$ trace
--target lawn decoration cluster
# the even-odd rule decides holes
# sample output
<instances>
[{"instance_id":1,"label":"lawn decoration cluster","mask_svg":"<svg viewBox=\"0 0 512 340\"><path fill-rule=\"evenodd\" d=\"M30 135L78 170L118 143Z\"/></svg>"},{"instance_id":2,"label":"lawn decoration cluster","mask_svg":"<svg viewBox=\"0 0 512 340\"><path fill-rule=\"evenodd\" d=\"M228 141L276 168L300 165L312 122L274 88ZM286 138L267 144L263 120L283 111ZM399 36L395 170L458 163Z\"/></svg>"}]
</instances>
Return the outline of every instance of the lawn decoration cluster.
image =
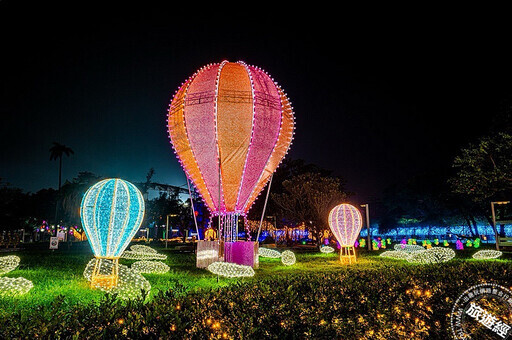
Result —
<instances>
[{"instance_id":1,"label":"lawn decoration cluster","mask_svg":"<svg viewBox=\"0 0 512 340\"><path fill-rule=\"evenodd\" d=\"M159 261L150 261L145 260L141 261L137 261L135 262L131 265L131 269L139 273L154 274L162 274L168 272L170 269L170 267L164 263Z\"/></svg>"},{"instance_id":2,"label":"lawn decoration cluster","mask_svg":"<svg viewBox=\"0 0 512 340\"><path fill-rule=\"evenodd\" d=\"M335 251L334 248L333 248L329 246L322 246L320 249L321 252L324 253L333 253Z\"/></svg>"},{"instance_id":3,"label":"lawn decoration cluster","mask_svg":"<svg viewBox=\"0 0 512 340\"><path fill-rule=\"evenodd\" d=\"M279 258L281 257L281 253L279 251L272 249L261 247L258 250L258 255L262 257L273 258Z\"/></svg>"},{"instance_id":4,"label":"lawn decoration cluster","mask_svg":"<svg viewBox=\"0 0 512 340\"><path fill-rule=\"evenodd\" d=\"M29 280L22 277L13 278L7 277L0 277L0 297L5 296L14 296L21 295L25 294L33 288L33 283ZM8 273L16 269L20 262L20 257L13 255L8 256L0 257L0 275Z\"/></svg>"},{"instance_id":5,"label":"lawn decoration cluster","mask_svg":"<svg viewBox=\"0 0 512 340\"><path fill-rule=\"evenodd\" d=\"M2 275L12 271L17 268L20 262L20 258L18 256L12 255L8 255L10 256L6 256L0 257L0 275Z\"/></svg>"},{"instance_id":6,"label":"lawn decoration cluster","mask_svg":"<svg viewBox=\"0 0 512 340\"><path fill-rule=\"evenodd\" d=\"M298 271L255 278L246 278L241 282L213 288L190 289L185 281L174 285L172 289L159 292L148 301L135 299L126 304L108 295L100 301L71 303L64 295L36 309L0 310L1 333L4 338L77 338L214 339L283 339L292 338L327 339L443 339L450 333L449 315L457 297L469 287L482 282L491 282L508 286L512 268L508 261L452 261L445 263L442 270L434 270L429 266L416 266L400 260L391 267L372 257L362 257L357 266L322 268L310 272ZM323 264L324 258L311 259L301 254L301 263L308 262L308 268Z\"/></svg>"},{"instance_id":7,"label":"lawn decoration cluster","mask_svg":"<svg viewBox=\"0 0 512 340\"><path fill-rule=\"evenodd\" d=\"M435 247L431 247L426 249L420 246L411 245L397 244L394 251L386 251L380 254L381 257L384 257L402 260L406 260L412 263L425 264L440 263L449 261L455 257L455 252L452 248Z\"/></svg>"},{"instance_id":8,"label":"lawn decoration cluster","mask_svg":"<svg viewBox=\"0 0 512 340\"><path fill-rule=\"evenodd\" d=\"M161 254L154 249L148 246L142 245L134 245L130 247L130 249L123 252L121 258L125 259L136 260L163 260L167 259L167 255Z\"/></svg>"},{"instance_id":9,"label":"lawn decoration cluster","mask_svg":"<svg viewBox=\"0 0 512 340\"><path fill-rule=\"evenodd\" d=\"M495 259L500 257L504 254L500 251L496 250L479 250L481 251L477 251L472 257L475 259L482 260L491 259Z\"/></svg>"},{"instance_id":10,"label":"lawn decoration cluster","mask_svg":"<svg viewBox=\"0 0 512 340\"><path fill-rule=\"evenodd\" d=\"M208 271L212 272L214 274L221 276L230 278L243 277L251 277L255 275L253 268L249 266L226 262L214 262L207 267Z\"/></svg>"},{"instance_id":11,"label":"lawn decoration cluster","mask_svg":"<svg viewBox=\"0 0 512 340\"><path fill-rule=\"evenodd\" d=\"M281 253L281 261L283 265L288 266L294 265L296 262L296 258L295 254L291 251L290 250L286 250Z\"/></svg>"},{"instance_id":12,"label":"lawn decoration cluster","mask_svg":"<svg viewBox=\"0 0 512 340\"><path fill-rule=\"evenodd\" d=\"M102 285L99 285L92 287L101 290L107 293L116 294L123 299L131 299L139 297L144 293L148 293L151 289L151 285L148 280L143 277L140 273L124 265L120 264L118 266L119 271L118 274L119 277L117 286L113 287L106 287ZM91 281L92 275L96 261L96 259L91 259L85 269L83 275L87 281ZM100 261L100 274L113 272L112 271L113 262L107 259Z\"/></svg>"}]
</instances>

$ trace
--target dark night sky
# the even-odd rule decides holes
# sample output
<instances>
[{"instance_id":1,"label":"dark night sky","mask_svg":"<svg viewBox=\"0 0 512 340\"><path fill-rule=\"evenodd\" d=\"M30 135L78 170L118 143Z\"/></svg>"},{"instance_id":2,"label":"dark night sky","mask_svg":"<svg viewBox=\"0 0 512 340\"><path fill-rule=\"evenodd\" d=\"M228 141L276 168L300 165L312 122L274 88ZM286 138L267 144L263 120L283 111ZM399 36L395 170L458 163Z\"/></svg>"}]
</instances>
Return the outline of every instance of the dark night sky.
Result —
<instances>
[{"instance_id":1,"label":"dark night sky","mask_svg":"<svg viewBox=\"0 0 512 340\"><path fill-rule=\"evenodd\" d=\"M294 107L297 126L290 156L318 164L346 178L349 187L363 200L379 195L386 186L426 170L448 166L459 148L485 132L501 101L510 95L512 67L507 50L509 29L501 19L477 9L472 13L424 8L421 12L411 10L406 21L397 10L395 15L385 15L377 9L376 14L348 9L315 11L308 9L299 15L291 15L272 6L252 17L242 11L229 17L213 10L175 7L171 10L121 6L117 9L93 6L88 2L74 8L43 3L39 7L12 1L0 1L1 54L0 109L2 120L0 127L0 179L28 191L57 186L58 162L49 161L49 148L54 141L70 146L76 154L64 159L63 178L70 179L80 171L90 171L100 175L121 177L131 181L142 181L151 166L156 170L155 180L177 185L185 184L185 177L173 153L166 132L166 109L177 87L200 67L212 62L241 60L262 67L285 89Z\"/></svg>"}]
</instances>

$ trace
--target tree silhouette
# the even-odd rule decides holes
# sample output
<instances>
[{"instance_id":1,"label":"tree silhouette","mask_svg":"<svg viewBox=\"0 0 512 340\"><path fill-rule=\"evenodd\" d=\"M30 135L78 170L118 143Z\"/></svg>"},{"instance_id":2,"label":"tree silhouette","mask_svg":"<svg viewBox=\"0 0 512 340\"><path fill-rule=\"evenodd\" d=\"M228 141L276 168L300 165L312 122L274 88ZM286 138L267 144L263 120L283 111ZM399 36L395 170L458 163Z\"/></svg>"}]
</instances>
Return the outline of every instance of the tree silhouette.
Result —
<instances>
[{"instance_id":1,"label":"tree silhouette","mask_svg":"<svg viewBox=\"0 0 512 340\"><path fill-rule=\"evenodd\" d=\"M62 159L63 155L70 156L68 155L74 154L74 151L70 148L62 144L55 142L54 142L52 147L49 149L50 153L50 160L59 160L59 175L58 190L60 191L61 186L62 170Z\"/></svg>"}]
</instances>

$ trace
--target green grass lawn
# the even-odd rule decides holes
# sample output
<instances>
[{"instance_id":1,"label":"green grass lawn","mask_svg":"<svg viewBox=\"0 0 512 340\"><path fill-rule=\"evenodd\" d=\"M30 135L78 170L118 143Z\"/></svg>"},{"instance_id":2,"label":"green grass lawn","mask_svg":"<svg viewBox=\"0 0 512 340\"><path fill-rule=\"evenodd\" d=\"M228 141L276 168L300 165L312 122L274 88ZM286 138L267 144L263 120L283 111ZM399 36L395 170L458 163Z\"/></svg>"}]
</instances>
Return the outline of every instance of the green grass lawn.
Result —
<instances>
[{"instance_id":1,"label":"green grass lawn","mask_svg":"<svg viewBox=\"0 0 512 340\"><path fill-rule=\"evenodd\" d=\"M164 261L172 270L164 274L143 274L153 287L146 300L114 301L101 291L91 289L83 274L86 264L94 257L87 242L71 245L61 244L61 249L54 251L48 250L48 244L26 244L24 249L15 253L0 253L0 257L14 254L21 258L20 267L4 276L23 277L33 282L34 286L26 295L14 297L0 297L0 337L11 338L81 338L163 338L190 339L201 338L224 339L267 338L272 339L321 338L394 339L412 338L423 339L445 339L450 330L450 313L457 296L473 285L486 282L499 284L511 289L512 255L506 252L499 260L473 260L471 255L479 249L493 249L488 244L476 249L471 248L456 252L456 257L447 263L426 265L378 257L384 250L368 252L359 249L357 264L341 265L337 253L325 254L313 249L294 248L297 261L293 266L282 266L280 259L260 258L260 265L254 277L237 279L220 278L204 269L195 268L195 254L191 251L180 251L174 245L166 249L157 243L150 246L169 257ZM120 263L129 266L135 261L121 259Z\"/></svg>"},{"instance_id":2,"label":"green grass lawn","mask_svg":"<svg viewBox=\"0 0 512 340\"><path fill-rule=\"evenodd\" d=\"M0 310L6 312L19 309L28 310L39 306L52 304L59 294L67 304L86 303L98 301L104 296L103 292L91 289L83 274L84 268L93 255L87 242L73 244L69 247L62 243L60 249L54 251L47 249L47 244L26 244L23 250L11 253L0 253L0 256L13 255L21 257L19 268L3 276L10 277L23 277L33 282L34 288L27 294L12 298L6 297L0 298ZM357 263L350 266L341 265L337 253L324 254L317 251L296 249L291 249L296 253L297 263L292 266L284 266L279 259L260 258L260 267L255 270L256 274L253 278L234 279L220 278L204 269L195 268L195 255L191 252L177 252L172 245L168 249L156 244L151 246L159 252L168 255L167 260L163 261L171 268L170 272L163 274L143 274L152 285L149 300L160 291L166 291L174 288L178 282L188 290L206 289L229 285L240 281L245 282L267 278L283 277L296 274L343 272L347 270L375 271L384 270L390 266L416 266L407 262L382 258L378 256L383 250L368 253L364 250L359 250ZM469 248L463 251L457 251L457 256L453 261L475 261L470 256L477 250ZM506 254L496 262L511 261L511 254ZM135 260L120 259L120 264L131 265Z\"/></svg>"}]
</instances>

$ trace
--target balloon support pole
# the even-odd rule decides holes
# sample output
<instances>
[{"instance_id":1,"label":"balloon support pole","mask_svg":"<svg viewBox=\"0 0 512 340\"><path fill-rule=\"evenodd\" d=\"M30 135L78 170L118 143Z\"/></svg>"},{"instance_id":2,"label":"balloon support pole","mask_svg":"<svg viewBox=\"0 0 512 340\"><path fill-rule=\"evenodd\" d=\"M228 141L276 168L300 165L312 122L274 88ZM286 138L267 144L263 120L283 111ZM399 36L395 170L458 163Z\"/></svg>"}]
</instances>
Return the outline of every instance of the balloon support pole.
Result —
<instances>
[{"instance_id":1,"label":"balloon support pole","mask_svg":"<svg viewBox=\"0 0 512 340\"><path fill-rule=\"evenodd\" d=\"M91 277L91 287L96 288L101 287L105 289L109 289L118 286L118 275L119 271L118 258L98 258L97 256L95 263L93 271ZM112 260L112 268L110 274L105 274L101 273L101 264L102 260Z\"/></svg>"},{"instance_id":2,"label":"balloon support pole","mask_svg":"<svg viewBox=\"0 0 512 340\"><path fill-rule=\"evenodd\" d=\"M340 260L342 264L349 264L356 263L356 257L355 250L354 246L342 246L340 250Z\"/></svg>"}]
</instances>

